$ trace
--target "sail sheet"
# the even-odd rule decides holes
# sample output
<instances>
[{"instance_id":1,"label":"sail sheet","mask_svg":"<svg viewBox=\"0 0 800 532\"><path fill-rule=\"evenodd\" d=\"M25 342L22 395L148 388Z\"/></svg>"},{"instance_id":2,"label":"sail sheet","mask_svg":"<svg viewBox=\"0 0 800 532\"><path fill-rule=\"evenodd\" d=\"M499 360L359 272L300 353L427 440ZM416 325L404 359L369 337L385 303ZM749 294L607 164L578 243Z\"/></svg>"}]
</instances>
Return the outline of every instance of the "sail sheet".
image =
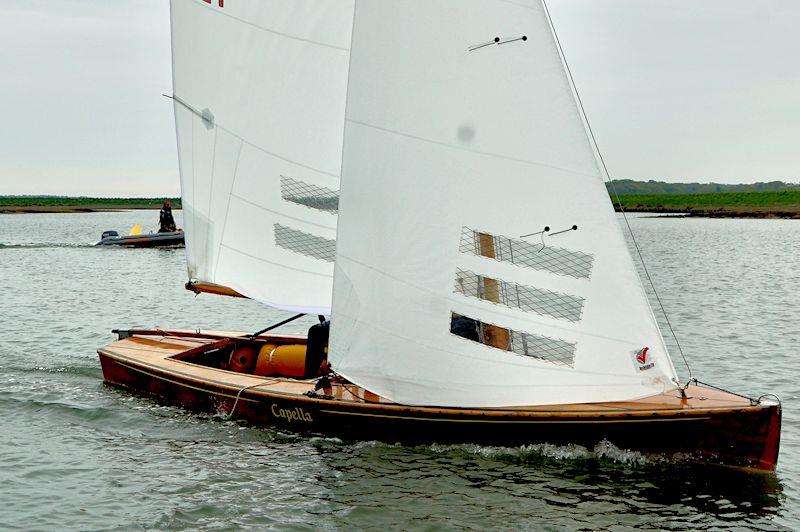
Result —
<instances>
[{"instance_id":1,"label":"sail sheet","mask_svg":"<svg viewBox=\"0 0 800 532\"><path fill-rule=\"evenodd\" d=\"M236 0L171 0L174 94L189 277L200 285L219 285L274 307L301 312L326 313L330 310L344 115L353 8L352 0Z\"/></svg>"},{"instance_id":2,"label":"sail sheet","mask_svg":"<svg viewBox=\"0 0 800 532\"><path fill-rule=\"evenodd\" d=\"M334 370L373 392L404 404L479 407L556 404L628 400L674 389L675 372L613 210L544 6L539 0L357 0L350 69L334 290L330 358Z\"/></svg>"}]
</instances>

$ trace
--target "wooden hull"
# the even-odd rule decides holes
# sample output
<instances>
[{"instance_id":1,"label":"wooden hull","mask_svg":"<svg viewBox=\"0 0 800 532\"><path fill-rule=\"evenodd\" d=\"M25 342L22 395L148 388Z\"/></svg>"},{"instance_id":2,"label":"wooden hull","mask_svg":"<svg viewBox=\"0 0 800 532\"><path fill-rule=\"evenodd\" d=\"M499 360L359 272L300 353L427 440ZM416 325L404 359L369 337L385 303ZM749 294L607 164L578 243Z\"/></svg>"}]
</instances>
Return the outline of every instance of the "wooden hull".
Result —
<instances>
[{"instance_id":1,"label":"wooden hull","mask_svg":"<svg viewBox=\"0 0 800 532\"><path fill-rule=\"evenodd\" d=\"M632 402L508 408L448 408L407 406L395 404L352 385L333 385L313 395L314 382L286 378L259 377L211 368L180 360L184 353L201 351L229 335L221 334L197 338L191 333L169 332L157 337L151 331L112 343L98 350L105 380L133 391L151 395L173 404L200 411L230 414L235 405L234 417L258 425L344 438L416 443L475 443L497 445L516 445L545 442L557 444L580 444L590 448L604 440L624 449L672 457L676 455L715 463L772 471L777 464L781 417L780 405L775 402L755 404L736 395L701 386L689 386L687 399L681 399L677 391Z\"/></svg>"}]
</instances>

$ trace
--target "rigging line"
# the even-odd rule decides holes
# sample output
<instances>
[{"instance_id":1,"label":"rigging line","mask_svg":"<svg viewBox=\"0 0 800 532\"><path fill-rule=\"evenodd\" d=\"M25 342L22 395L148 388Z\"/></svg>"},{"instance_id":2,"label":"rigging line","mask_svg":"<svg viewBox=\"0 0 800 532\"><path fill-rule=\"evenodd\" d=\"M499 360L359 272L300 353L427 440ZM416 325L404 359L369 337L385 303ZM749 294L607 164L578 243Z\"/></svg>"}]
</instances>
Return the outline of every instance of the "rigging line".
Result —
<instances>
[{"instance_id":1,"label":"rigging line","mask_svg":"<svg viewBox=\"0 0 800 532\"><path fill-rule=\"evenodd\" d=\"M751 405L757 405L764 396L757 399L752 398L752 397L734 392L721 387L715 386L705 382L700 381L695 378L691 378L684 389L688 389L689 383L690 385L693 381L696 385L700 385L720 391L725 392L738 397L749 400L751 403ZM774 394L765 394L768 395L772 395L777 398Z\"/></svg>"},{"instance_id":2,"label":"rigging line","mask_svg":"<svg viewBox=\"0 0 800 532\"><path fill-rule=\"evenodd\" d=\"M295 315L282 321L260 330L250 335L250 339L255 338L266 332L268 332L277 328L300 318L306 315L306 313L299 313Z\"/></svg>"},{"instance_id":3,"label":"rigging line","mask_svg":"<svg viewBox=\"0 0 800 532\"><path fill-rule=\"evenodd\" d=\"M362 396L350 389L346 382L339 382L339 384L353 396L361 400L366 403L380 404L380 401L373 401L368 399L364 396ZM329 375L340 378L344 381L347 379L332 369L329 370ZM369 391L362 387L365 392Z\"/></svg>"},{"instance_id":4,"label":"rigging line","mask_svg":"<svg viewBox=\"0 0 800 532\"><path fill-rule=\"evenodd\" d=\"M616 189L614 182L611 178L607 165L600 150L575 82L573 75L554 25L546 0L541 1L557 47L565 66L566 72L576 97L577 102L586 125L592 143L601 163L605 177L611 188L621 212L646 276L664 316L670 332L675 341L688 372L689 380L693 379L692 371L668 316L645 262L639 246Z\"/></svg>"}]
</instances>

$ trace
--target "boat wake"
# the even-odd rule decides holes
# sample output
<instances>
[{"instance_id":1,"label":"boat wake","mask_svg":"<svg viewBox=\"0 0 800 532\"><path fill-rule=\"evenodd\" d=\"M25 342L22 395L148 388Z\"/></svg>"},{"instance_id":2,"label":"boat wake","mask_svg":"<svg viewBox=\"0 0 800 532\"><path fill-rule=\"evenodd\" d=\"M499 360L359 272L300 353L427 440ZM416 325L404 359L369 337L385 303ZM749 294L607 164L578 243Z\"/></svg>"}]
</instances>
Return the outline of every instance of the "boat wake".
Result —
<instances>
[{"instance_id":1,"label":"boat wake","mask_svg":"<svg viewBox=\"0 0 800 532\"><path fill-rule=\"evenodd\" d=\"M322 437L311 438L311 443L320 448L339 448L346 445L353 450L383 448L394 450L405 449L438 455L467 456L495 460L528 463L551 460L561 462L576 462L597 461L635 467L647 466L668 461L665 457L647 456L639 452L620 448L606 440L602 440L591 449L577 444L558 445L549 443L529 444L514 447L471 444L433 444L417 446L411 446L399 443L392 444L376 441L366 441L353 443L343 442L340 438Z\"/></svg>"},{"instance_id":2,"label":"boat wake","mask_svg":"<svg viewBox=\"0 0 800 532\"><path fill-rule=\"evenodd\" d=\"M96 381L101 372L97 366L93 365L67 366L36 366L34 367L28 366L0 365L0 370L6 376L14 374L24 375L43 374L63 374L86 378L87 380Z\"/></svg>"},{"instance_id":3,"label":"boat wake","mask_svg":"<svg viewBox=\"0 0 800 532\"><path fill-rule=\"evenodd\" d=\"M580 445L572 444L560 445L547 443L535 444L528 444L517 447L506 447L484 446L472 444L458 445L438 445L434 444L428 447L433 451L442 453L460 452L487 458L528 462L544 458L559 461L573 461L596 460L609 461L625 465L636 466L646 465L656 460L652 457L647 457L638 452L619 448L604 439L591 449Z\"/></svg>"},{"instance_id":4,"label":"boat wake","mask_svg":"<svg viewBox=\"0 0 800 532\"><path fill-rule=\"evenodd\" d=\"M88 243L58 243L38 242L36 243L28 243L6 244L0 243L0 249L41 249L64 248L95 248L94 244Z\"/></svg>"}]
</instances>

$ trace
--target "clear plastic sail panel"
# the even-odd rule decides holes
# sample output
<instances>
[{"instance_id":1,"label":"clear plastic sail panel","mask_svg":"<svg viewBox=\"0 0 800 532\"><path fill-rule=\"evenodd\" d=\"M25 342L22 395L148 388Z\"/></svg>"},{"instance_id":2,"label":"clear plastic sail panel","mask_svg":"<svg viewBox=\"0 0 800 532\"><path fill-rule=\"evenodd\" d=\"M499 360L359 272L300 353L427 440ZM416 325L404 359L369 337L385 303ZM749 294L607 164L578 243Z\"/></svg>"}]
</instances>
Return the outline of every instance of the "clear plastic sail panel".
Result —
<instances>
[{"instance_id":1,"label":"clear plastic sail panel","mask_svg":"<svg viewBox=\"0 0 800 532\"><path fill-rule=\"evenodd\" d=\"M575 403L633 399L673 389L675 373L610 202L543 5L538 1L467 0L357 1L353 31L342 175L330 359L335 370L372 391L402 403L453 406L510 406Z\"/></svg>"},{"instance_id":2,"label":"clear plastic sail panel","mask_svg":"<svg viewBox=\"0 0 800 532\"><path fill-rule=\"evenodd\" d=\"M189 275L193 280L225 286L276 308L324 314L330 312L346 88L353 12L353 1L299 0L241 0L226 2L195 0L171 0L174 94Z\"/></svg>"}]
</instances>

